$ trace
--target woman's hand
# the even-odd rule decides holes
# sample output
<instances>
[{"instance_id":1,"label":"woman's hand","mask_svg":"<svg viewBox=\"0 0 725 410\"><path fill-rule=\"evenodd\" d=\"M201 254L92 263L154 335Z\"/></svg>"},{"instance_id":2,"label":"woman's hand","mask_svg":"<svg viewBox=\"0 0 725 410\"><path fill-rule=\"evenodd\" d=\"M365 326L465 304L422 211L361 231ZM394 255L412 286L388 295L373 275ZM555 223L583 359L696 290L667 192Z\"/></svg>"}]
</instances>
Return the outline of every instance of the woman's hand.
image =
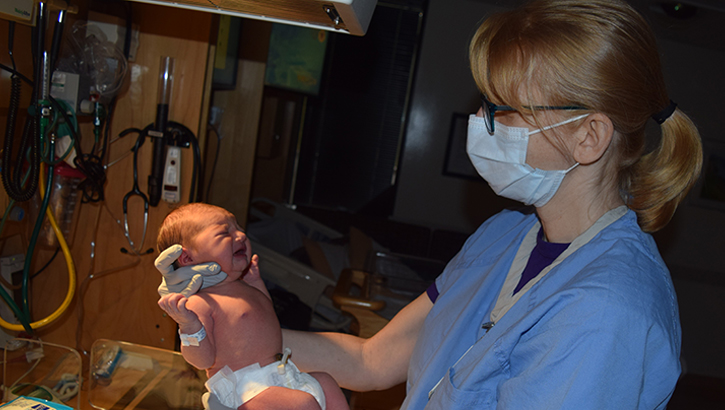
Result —
<instances>
[{"instance_id":1,"label":"woman's hand","mask_svg":"<svg viewBox=\"0 0 725 410\"><path fill-rule=\"evenodd\" d=\"M155 261L155 266L162 275L162 282L158 289L159 296L164 296L170 293L179 293L187 297L197 292L202 288L210 287L222 282L227 276L226 272L221 271L221 267L216 263L212 262L189 266L182 267L174 269L174 263L182 253L183 249L181 245L175 244L166 249L159 255Z\"/></svg>"}]
</instances>

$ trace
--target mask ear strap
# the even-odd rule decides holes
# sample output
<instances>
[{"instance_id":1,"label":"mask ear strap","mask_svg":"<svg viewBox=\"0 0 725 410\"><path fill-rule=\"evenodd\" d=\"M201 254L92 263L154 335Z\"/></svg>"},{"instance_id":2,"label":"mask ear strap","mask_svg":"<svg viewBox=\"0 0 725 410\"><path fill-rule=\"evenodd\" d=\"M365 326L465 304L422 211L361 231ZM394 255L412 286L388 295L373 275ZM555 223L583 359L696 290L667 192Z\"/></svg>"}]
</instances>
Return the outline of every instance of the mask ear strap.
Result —
<instances>
[{"instance_id":1,"label":"mask ear strap","mask_svg":"<svg viewBox=\"0 0 725 410\"><path fill-rule=\"evenodd\" d=\"M548 130L553 128L573 122L585 118L590 114L583 114L578 116L574 117L556 124L550 125L543 128L535 131L529 134L530 135ZM572 170L577 167L581 163L577 162L566 170L565 169L564 174L568 174Z\"/></svg>"},{"instance_id":2,"label":"mask ear strap","mask_svg":"<svg viewBox=\"0 0 725 410\"><path fill-rule=\"evenodd\" d=\"M577 116L561 122L551 125L545 127L537 131L537 132L544 131L563 125L579 120L588 116L590 114L584 114Z\"/></svg>"},{"instance_id":3,"label":"mask ear strap","mask_svg":"<svg viewBox=\"0 0 725 410\"><path fill-rule=\"evenodd\" d=\"M578 162L577 162L569 168L564 171L564 174L568 174L569 172L581 164Z\"/></svg>"}]
</instances>

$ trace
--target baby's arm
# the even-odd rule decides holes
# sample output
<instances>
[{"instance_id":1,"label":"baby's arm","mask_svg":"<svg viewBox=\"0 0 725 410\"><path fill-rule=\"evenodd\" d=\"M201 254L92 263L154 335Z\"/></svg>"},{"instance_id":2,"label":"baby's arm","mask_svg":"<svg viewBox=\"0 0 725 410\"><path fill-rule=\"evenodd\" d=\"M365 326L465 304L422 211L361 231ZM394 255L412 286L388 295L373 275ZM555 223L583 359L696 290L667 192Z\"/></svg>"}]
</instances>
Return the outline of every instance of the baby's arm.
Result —
<instances>
[{"instance_id":1,"label":"baby's arm","mask_svg":"<svg viewBox=\"0 0 725 410\"><path fill-rule=\"evenodd\" d=\"M185 360L192 365L199 369L206 369L213 366L215 358L215 348L212 335L211 320L205 320L206 326L195 312L186 307L188 299L182 295L177 293L171 293L164 296L158 301L158 305L174 320L178 323L180 333L190 335L199 331L205 326L206 337L200 341L198 346L181 346L181 352Z\"/></svg>"}]
</instances>

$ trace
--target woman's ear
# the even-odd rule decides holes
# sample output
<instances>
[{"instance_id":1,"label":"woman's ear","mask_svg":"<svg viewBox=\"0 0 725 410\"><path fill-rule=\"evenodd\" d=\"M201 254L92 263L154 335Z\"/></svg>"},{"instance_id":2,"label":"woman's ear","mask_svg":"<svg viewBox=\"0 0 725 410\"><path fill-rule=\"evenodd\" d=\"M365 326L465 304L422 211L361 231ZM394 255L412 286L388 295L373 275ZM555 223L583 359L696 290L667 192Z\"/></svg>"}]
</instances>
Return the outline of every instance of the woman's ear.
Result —
<instances>
[{"instance_id":1,"label":"woman's ear","mask_svg":"<svg viewBox=\"0 0 725 410\"><path fill-rule=\"evenodd\" d=\"M612 141L614 132L613 124L607 115L600 113L593 113L586 117L577 132L577 143L574 152L574 157L575 161L583 165L587 165L596 162L604 155Z\"/></svg>"},{"instance_id":2,"label":"woman's ear","mask_svg":"<svg viewBox=\"0 0 725 410\"><path fill-rule=\"evenodd\" d=\"M178 262L180 266L188 266L194 264L195 264L195 262L191 254L187 248L186 247L182 247L182 251L181 255L177 258L177 262Z\"/></svg>"}]
</instances>

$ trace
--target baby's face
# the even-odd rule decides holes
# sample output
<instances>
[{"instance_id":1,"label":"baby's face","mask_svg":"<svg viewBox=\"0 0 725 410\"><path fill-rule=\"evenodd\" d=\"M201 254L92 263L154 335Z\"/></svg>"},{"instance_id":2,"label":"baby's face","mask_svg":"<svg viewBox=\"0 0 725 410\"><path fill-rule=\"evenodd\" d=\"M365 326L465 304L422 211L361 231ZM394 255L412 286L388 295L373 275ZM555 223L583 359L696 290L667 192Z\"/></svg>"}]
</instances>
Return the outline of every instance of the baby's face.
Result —
<instances>
[{"instance_id":1,"label":"baby's face","mask_svg":"<svg viewBox=\"0 0 725 410\"><path fill-rule=\"evenodd\" d=\"M232 215L227 215L220 212L197 215L206 226L194 237L192 246L185 247L194 264L209 262L217 262L228 276L227 281L238 279L249 266L252 254L250 243L246 235Z\"/></svg>"}]
</instances>

